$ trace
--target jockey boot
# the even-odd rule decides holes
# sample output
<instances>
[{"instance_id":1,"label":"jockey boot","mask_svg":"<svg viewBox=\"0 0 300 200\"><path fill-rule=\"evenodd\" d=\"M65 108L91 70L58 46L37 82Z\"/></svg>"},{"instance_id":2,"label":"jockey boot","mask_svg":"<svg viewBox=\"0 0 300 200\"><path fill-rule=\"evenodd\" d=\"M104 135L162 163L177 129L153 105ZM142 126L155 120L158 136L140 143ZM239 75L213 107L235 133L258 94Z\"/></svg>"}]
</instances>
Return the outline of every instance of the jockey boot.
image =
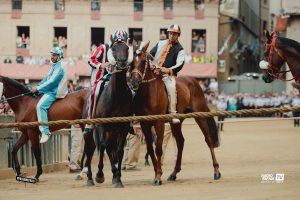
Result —
<instances>
[{"instance_id":1,"label":"jockey boot","mask_svg":"<svg viewBox=\"0 0 300 200\"><path fill-rule=\"evenodd\" d=\"M85 134L93 132L93 127L85 127L83 133L84 136Z\"/></svg>"},{"instance_id":2,"label":"jockey boot","mask_svg":"<svg viewBox=\"0 0 300 200\"><path fill-rule=\"evenodd\" d=\"M180 123L180 120L177 118L173 118L172 121L173 125L174 124ZM170 114L176 114L176 112L172 113Z\"/></svg>"},{"instance_id":3,"label":"jockey boot","mask_svg":"<svg viewBox=\"0 0 300 200\"><path fill-rule=\"evenodd\" d=\"M42 136L40 140L40 143L44 143L48 141L51 135L50 131L49 133L43 133L41 134Z\"/></svg>"}]
</instances>

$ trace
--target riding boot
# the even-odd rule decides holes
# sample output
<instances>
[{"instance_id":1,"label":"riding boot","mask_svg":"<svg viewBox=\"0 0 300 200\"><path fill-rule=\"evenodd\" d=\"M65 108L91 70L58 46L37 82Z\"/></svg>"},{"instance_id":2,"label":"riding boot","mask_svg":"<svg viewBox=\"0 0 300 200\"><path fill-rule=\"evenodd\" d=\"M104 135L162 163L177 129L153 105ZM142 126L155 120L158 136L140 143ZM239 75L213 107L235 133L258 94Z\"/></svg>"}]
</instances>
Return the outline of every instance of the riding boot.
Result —
<instances>
[{"instance_id":1,"label":"riding boot","mask_svg":"<svg viewBox=\"0 0 300 200\"><path fill-rule=\"evenodd\" d=\"M51 135L51 133L49 132L47 133L41 133L41 136L40 143L44 143L48 141Z\"/></svg>"},{"instance_id":2,"label":"riding boot","mask_svg":"<svg viewBox=\"0 0 300 200\"><path fill-rule=\"evenodd\" d=\"M84 127L83 135L88 134L86 133L91 133L93 130L93 125L86 124L85 129Z\"/></svg>"}]
</instances>

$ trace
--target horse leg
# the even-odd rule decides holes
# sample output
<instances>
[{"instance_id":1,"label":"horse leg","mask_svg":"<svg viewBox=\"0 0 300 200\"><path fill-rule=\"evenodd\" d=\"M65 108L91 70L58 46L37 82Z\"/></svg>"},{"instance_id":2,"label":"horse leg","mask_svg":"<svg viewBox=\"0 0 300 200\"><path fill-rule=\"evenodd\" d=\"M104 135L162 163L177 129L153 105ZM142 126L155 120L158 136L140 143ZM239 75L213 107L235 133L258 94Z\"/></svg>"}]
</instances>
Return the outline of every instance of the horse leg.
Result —
<instances>
[{"instance_id":1,"label":"horse leg","mask_svg":"<svg viewBox=\"0 0 300 200\"><path fill-rule=\"evenodd\" d=\"M157 159L156 168L156 176L153 182L153 185L160 185L162 184L161 177L163 173L161 165L162 150L162 146L164 134L164 123L160 122L157 122L155 125L155 129L157 137L157 141L155 151Z\"/></svg>"},{"instance_id":2,"label":"horse leg","mask_svg":"<svg viewBox=\"0 0 300 200\"><path fill-rule=\"evenodd\" d=\"M145 157L145 161L144 165L146 166L150 166L149 159L149 154L150 153L146 152Z\"/></svg>"},{"instance_id":3,"label":"horse leg","mask_svg":"<svg viewBox=\"0 0 300 200\"><path fill-rule=\"evenodd\" d=\"M170 181L175 181L177 177L176 175L181 171L182 154L183 152L184 144L184 140L185 140L183 136L181 128L182 128L182 122L179 124L170 124L171 126L172 133L176 141L177 147L177 157L175 167L173 171L170 176L169 176L167 180Z\"/></svg>"},{"instance_id":4,"label":"horse leg","mask_svg":"<svg viewBox=\"0 0 300 200\"><path fill-rule=\"evenodd\" d=\"M153 145L153 141L151 129L151 125L148 124L143 122L140 122L142 130L144 134L146 142L147 148L147 152L150 156L153 166L155 174L155 178L157 174L157 163L158 163L154 153ZM155 180L154 178L153 183L154 185Z\"/></svg>"},{"instance_id":5,"label":"horse leg","mask_svg":"<svg viewBox=\"0 0 300 200\"><path fill-rule=\"evenodd\" d=\"M100 153L98 167L98 171L96 175L95 180L98 183L103 183L105 180L104 174L103 172L104 164L103 160L104 158L105 144L101 144L103 143L101 141L100 148Z\"/></svg>"},{"instance_id":6,"label":"horse leg","mask_svg":"<svg viewBox=\"0 0 300 200\"><path fill-rule=\"evenodd\" d=\"M118 161L118 172L117 175L119 176L115 178L117 178L117 182L113 185L117 188L124 187L121 180L121 170L122 164L124 153L124 148L128 132L128 131L124 132L121 132L120 134L121 138L120 138L117 151Z\"/></svg>"},{"instance_id":7,"label":"horse leg","mask_svg":"<svg viewBox=\"0 0 300 200\"><path fill-rule=\"evenodd\" d=\"M12 153L13 162L13 166L15 173L16 171L17 176L23 175L21 173L21 168L19 162L17 153L20 148L28 141L28 136L24 133L22 133L20 137L17 141L12 150L11 155Z\"/></svg>"},{"instance_id":8,"label":"horse leg","mask_svg":"<svg viewBox=\"0 0 300 200\"><path fill-rule=\"evenodd\" d=\"M93 186L94 184L92 176L91 163L92 158L94 153L94 151L96 147L93 137L93 131L90 131L84 134L85 145L84 143L84 151L87 157L85 165L87 168L87 178L88 178L87 182L87 186Z\"/></svg>"},{"instance_id":9,"label":"horse leg","mask_svg":"<svg viewBox=\"0 0 300 200\"><path fill-rule=\"evenodd\" d=\"M111 170L113 174L112 183L113 184L115 188L119 188L124 187L121 181L121 167L119 164L117 148L117 143L116 138L112 138L113 133L110 133L110 137L107 141L107 145L106 150L110 160L111 166Z\"/></svg>"},{"instance_id":10,"label":"horse leg","mask_svg":"<svg viewBox=\"0 0 300 200\"><path fill-rule=\"evenodd\" d=\"M218 130L216 126L216 124L213 118L203 119L199 118L195 118L195 120L201 129L204 135L205 139L206 142L210 150L211 156L213 161L214 173L214 179L217 180L221 178L221 174L219 170L219 163L217 162L214 150L214 148L218 145L219 141L218 134Z\"/></svg>"},{"instance_id":11,"label":"horse leg","mask_svg":"<svg viewBox=\"0 0 300 200\"><path fill-rule=\"evenodd\" d=\"M85 152L84 151L81 159L81 161L80 165L81 171L79 174L78 173L75 179L76 180L81 180L83 179L83 175L87 173L88 169L86 164L84 165L83 166L84 160L86 156Z\"/></svg>"},{"instance_id":12,"label":"horse leg","mask_svg":"<svg viewBox=\"0 0 300 200\"><path fill-rule=\"evenodd\" d=\"M30 129L27 131L28 137L31 142L32 147L31 148L34 154L34 155L36 162L37 168L37 172L35 176L36 181L39 182L39 178L40 176L43 172L42 166L41 153L40 145L39 140L39 131L34 129Z\"/></svg>"}]
</instances>

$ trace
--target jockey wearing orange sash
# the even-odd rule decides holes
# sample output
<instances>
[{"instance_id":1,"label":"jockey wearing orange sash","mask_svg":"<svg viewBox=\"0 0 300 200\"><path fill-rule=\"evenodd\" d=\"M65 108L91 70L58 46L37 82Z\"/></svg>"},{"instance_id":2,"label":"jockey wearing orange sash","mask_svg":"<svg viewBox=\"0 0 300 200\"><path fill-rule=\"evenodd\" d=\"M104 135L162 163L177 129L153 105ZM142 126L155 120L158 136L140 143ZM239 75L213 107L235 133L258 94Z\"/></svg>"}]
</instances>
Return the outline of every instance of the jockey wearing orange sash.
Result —
<instances>
[{"instance_id":1,"label":"jockey wearing orange sash","mask_svg":"<svg viewBox=\"0 0 300 200\"><path fill-rule=\"evenodd\" d=\"M167 91L169 101L169 105L168 109L169 113L176 113L177 99L176 82L176 78L177 74L182 68L184 64L185 59L185 55L184 50L180 43L179 43L178 39L181 33L180 27L176 24L171 24L167 30L169 34L169 39L165 40L159 41L156 45L149 53L154 57L153 63L156 67L155 72L157 75L161 73L164 75L162 79L165 84ZM174 123L178 123L181 121L175 118L171 120Z\"/></svg>"}]
</instances>

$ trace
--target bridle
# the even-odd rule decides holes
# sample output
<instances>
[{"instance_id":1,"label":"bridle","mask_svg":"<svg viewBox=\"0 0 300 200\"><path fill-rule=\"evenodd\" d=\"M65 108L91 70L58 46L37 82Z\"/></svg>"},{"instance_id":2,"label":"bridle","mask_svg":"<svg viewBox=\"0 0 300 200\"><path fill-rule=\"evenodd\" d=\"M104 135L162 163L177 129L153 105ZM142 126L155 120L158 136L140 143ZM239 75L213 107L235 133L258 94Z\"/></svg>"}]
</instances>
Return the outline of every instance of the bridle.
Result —
<instances>
[{"instance_id":1,"label":"bridle","mask_svg":"<svg viewBox=\"0 0 300 200\"><path fill-rule=\"evenodd\" d=\"M141 83L148 83L153 81L158 78L156 77L149 79L145 80L145 75L147 71L147 67L149 63L151 65L150 61L148 57L148 56L152 56L151 54L145 51L139 50L137 50L136 53L137 55L141 55L142 53L146 54L146 60L141 62L145 62L145 67L142 73L141 71L137 69L133 69L131 72L131 74L135 73L138 74L138 75L141 79Z\"/></svg>"},{"instance_id":2,"label":"bridle","mask_svg":"<svg viewBox=\"0 0 300 200\"><path fill-rule=\"evenodd\" d=\"M123 43L124 44L128 47L128 53L127 64L122 67L122 65L120 65L120 62L114 58L112 58L116 61L115 62L111 62L109 59L110 63L110 69L108 69L109 72L114 73L120 72L128 69L128 67L132 61L131 59L130 61L130 56L133 57L129 54L132 52L130 49L131 48L126 42L122 41L117 41L113 43L112 44L109 49L108 51L111 51L111 55L112 53L112 47L117 44ZM109 56L112 57L113 57L113 55ZM109 70L111 69L113 68L113 70ZM115 68L117 69L114 69Z\"/></svg>"},{"instance_id":3,"label":"bridle","mask_svg":"<svg viewBox=\"0 0 300 200\"><path fill-rule=\"evenodd\" d=\"M280 66L275 66L272 61L273 59L274 52L276 52L279 57L283 60L285 60L284 55L276 46L276 42L278 38L278 35L274 32L272 33L271 34L272 40L270 44L266 42L265 45L269 52L268 59L268 69L266 69L266 72L272 77L276 79L279 79L283 81L289 81L294 80L297 76L297 75L290 79L285 79L283 78L286 73L290 72L290 70L281 70L278 72L276 71L282 67Z\"/></svg>"}]
</instances>

